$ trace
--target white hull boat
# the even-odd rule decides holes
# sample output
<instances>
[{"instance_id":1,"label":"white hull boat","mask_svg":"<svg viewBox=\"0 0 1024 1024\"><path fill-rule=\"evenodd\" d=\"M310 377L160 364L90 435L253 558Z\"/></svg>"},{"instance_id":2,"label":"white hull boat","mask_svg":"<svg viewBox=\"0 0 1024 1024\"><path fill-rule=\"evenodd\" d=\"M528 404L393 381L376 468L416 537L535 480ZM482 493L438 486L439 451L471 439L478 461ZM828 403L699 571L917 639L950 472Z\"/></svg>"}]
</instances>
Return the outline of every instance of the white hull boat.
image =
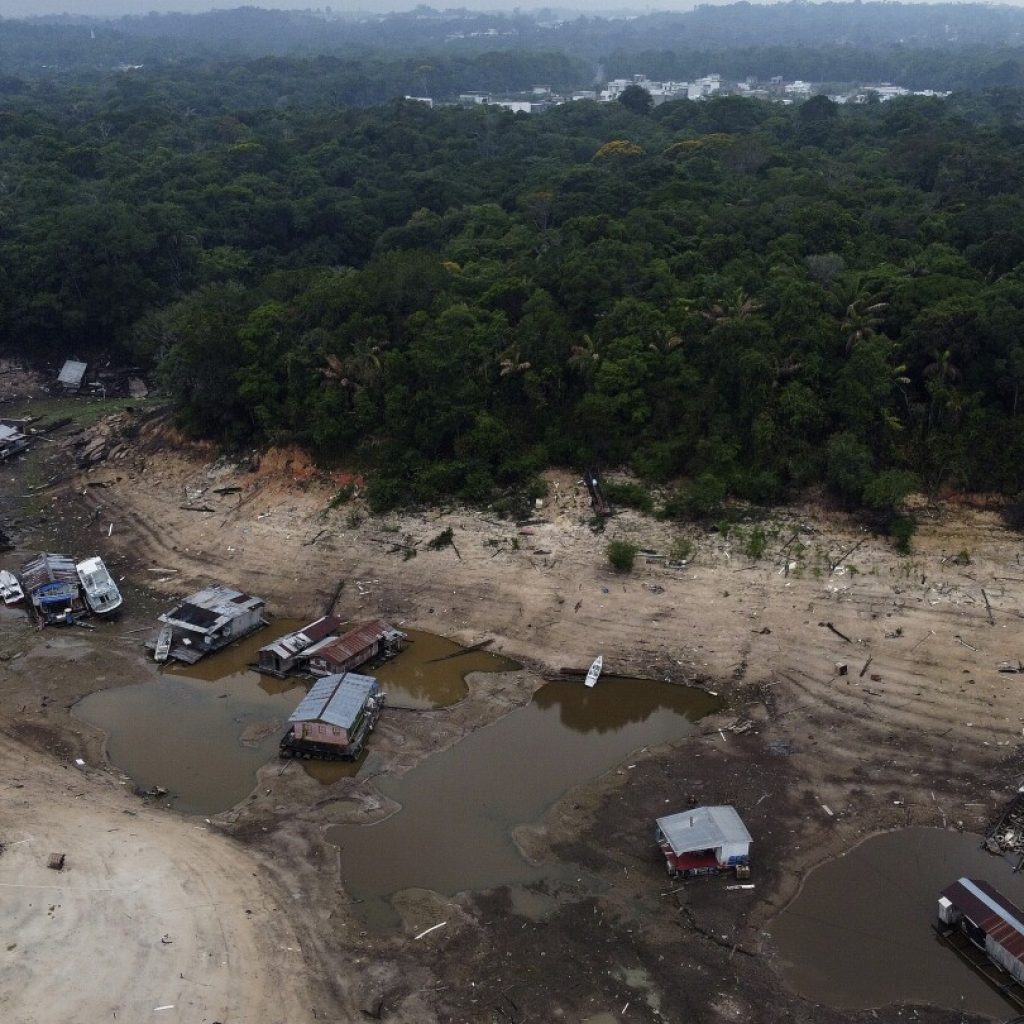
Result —
<instances>
[{"instance_id":1,"label":"white hull boat","mask_svg":"<svg viewBox=\"0 0 1024 1024\"><path fill-rule=\"evenodd\" d=\"M11 572L4 570L0 570L0 597L6 605L11 605L21 601L24 597L24 592L17 577Z\"/></svg>"},{"instance_id":2,"label":"white hull boat","mask_svg":"<svg viewBox=\"0 0 1024 1024\"><path fill-rule=\"evenodd\" d=\"M121 606L123 598L100 557L94 557L77 564L77 570L87 604L91 611L99 616L111 613Z\"/></svg>"},{"instance_id":3,"label":"white hull boat","mask_svg":"<svg viewBox=\"0 0 1024 1024\"><path fill-rule=\"evenodd\" d=\"M166 662L169 656L173 635L171 626L165 624L159 634L154 649L154 660L159 663Z\"/></svg>"},{"instance_id":4,"label":"white hull boat","mask_svg":"<svg viewBox=\"0 0 1024 1024\"><path fill-rule=\"evenodd\" d=\"M593 688L597 683L603 667L603 656L598 656L590 667L585 680L586 687Z\"/></svg>"}]
</instances>

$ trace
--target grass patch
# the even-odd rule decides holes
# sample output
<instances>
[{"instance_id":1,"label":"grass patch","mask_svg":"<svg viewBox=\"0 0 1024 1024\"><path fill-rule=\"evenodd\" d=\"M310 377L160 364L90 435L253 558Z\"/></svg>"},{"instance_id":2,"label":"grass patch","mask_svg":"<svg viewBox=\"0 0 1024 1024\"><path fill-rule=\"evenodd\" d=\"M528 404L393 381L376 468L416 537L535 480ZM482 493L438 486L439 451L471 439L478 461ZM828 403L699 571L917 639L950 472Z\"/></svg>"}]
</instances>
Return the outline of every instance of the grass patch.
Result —
<instances>
[{"instance_id":1,"label":"grass patch","mask_svg":"<svg viewBox=\"0 0 1024 1024\"><path fill-rule=\"evenodd\" d=\"M639 549L636 545L626 541L614 540L609 543L606 550L608 561L615 571L622 573L628 573L632 571L637 553Z\"/></svg>"}]
</instances>

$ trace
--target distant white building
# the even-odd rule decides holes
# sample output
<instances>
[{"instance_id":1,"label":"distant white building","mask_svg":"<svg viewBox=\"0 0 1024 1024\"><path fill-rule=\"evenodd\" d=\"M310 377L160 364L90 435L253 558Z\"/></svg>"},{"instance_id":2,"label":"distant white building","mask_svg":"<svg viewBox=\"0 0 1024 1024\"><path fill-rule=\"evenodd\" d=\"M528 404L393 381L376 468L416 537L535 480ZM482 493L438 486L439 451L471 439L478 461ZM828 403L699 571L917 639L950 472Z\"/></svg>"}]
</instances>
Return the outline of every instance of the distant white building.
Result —
<instances>
[{"instance_id":1,"label":"distant white building","mask_svg":"<svg viewBox=\"0 0 1024 1024\"><path fill-rule=\"evenodd\" d=\"M434 103L433 99L429 97L422 97L407 95L403 98L407 101L421 103L422 103L431 108L433 107Z\"/></svg>"},{"instance_id":2,"label":"distant white building","mask_svg":"<svg viewBox=\"0 0 1024 1024\"><path fill-rule=\"evenodd\" d=\"M688 99L693 100L697 100L709 97L719 92L721 87L721 79L719 74L712 74L695 80L689 83L688 82L686 94Z\"/></svg>"},{"instance_id":3,"label":"distant white building","mask_svg":"<svg viewBox=\"0 0 1024 1024\"><path fill-rule=\"evenodd\" d=\"M489 105L517 113L531 113L533 109L534 104L528 101L498 100L492 100Z\"/></svg>"}]
</instances>

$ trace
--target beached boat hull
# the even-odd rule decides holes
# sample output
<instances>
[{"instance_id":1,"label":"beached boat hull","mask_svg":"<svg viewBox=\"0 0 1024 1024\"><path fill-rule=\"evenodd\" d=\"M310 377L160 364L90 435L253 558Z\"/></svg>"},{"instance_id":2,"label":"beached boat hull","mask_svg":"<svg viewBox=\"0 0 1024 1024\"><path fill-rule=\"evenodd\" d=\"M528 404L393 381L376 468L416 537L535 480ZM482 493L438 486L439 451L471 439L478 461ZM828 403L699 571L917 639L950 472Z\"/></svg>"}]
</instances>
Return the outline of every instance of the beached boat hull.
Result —
<instances>
[{"instance_id":1,"label":"beached boat hull","mask_svg":"<svg viewBox=\"0 0 1024 1024\"><path fill-rule=\"evenodd\" d=\"M108 615L116 611L123 604L123 598L101 559L96 556L80 563L76 566L87 606L96 615Z\"/></svg>"},{"instance_id":2,"label":"beached boat hull","mask_svg":"<svg viewBox=\"0 0 1024 1024\"><path fill-rule=\"evenodd\" d=\"M22 601L25 595L20 583L15 575L7 571L0 571L0 597L5 605L12 605Z\"/></svg>"}]
</instances>

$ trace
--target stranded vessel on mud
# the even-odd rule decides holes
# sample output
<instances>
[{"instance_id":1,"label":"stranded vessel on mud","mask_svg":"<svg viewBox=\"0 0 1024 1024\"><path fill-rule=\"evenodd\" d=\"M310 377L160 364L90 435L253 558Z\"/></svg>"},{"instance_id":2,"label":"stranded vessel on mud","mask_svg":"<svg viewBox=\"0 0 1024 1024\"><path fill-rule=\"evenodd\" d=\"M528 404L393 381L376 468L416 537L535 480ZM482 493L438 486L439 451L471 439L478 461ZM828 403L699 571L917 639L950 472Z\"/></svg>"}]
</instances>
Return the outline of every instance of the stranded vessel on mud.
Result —
<instances>
[{"instance_id":1,"label":"stranded vessel on mud","mask_svg":"<svg viewBox=\"0 0 1024 1024\"><path fill-rule=\"evenodd\" d=\"M123 600L118 588L100 557L94 556L77 564L76 569L88 607L97 615L107 615L117 610L121 605Z\"/></svg>"},{"instance_id":2,"label":"stranded vessel on mud","mask_svg":"<svg viewBox=\"0 0 1024 1024\"><path fill-rule=\"evenodd\" d=\"M375 677L349 672L323 677L316 682L289 719L289 730L281 740L279 756L335 760L354 760L358 758L382 711L386 696Z\"/></svg>"},{"instance_id":3,"label":"stranded vessel on mud","mask_svg":"<svg viewBox=\"0 0 1024 1024\"><path fill-rule=\"evenodd\" d=\"M192 665L205 655L224 647L267 624L264 618L265 600L221 585L214 585L193 594L171 611L160 615L159 619L163 626L158 634L144 645L153 651L159 661L162 648L167 645L167 657ZM167 629L170 629L170 642L167 644Z\"/></svg>"},{"instance_id":4,"label":"stranded vessel on mud","mask_svg":"<svg viewBox=\"0 0 1024 1024\"><path fill-rule=\"evenodd\" d=\"M24 593L16 576L12 573L6 570L0 570L0 599L7 605L12 605L21 601L24 597Z\"/></svg>"}]
</instances>

